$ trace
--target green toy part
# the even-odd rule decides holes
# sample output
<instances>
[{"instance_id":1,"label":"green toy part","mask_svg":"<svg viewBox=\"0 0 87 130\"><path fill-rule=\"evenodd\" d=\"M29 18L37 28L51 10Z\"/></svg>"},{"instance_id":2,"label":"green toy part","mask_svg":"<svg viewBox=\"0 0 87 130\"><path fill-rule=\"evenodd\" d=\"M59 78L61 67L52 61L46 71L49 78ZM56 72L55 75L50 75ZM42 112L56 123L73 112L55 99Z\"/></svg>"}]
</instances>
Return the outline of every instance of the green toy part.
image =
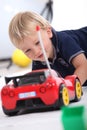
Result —
<instances>
[{"instance_id":1,"label":"green toy part","mask_svg":"<svg viewBox=\"0 0 87 130\"><path fill-rule=\"evenodd\" d=\"M87 119L85 108L84 106L76 106L72 107L68 106L69 107L63 107L62 110L62 119L61 117L62 121L64 130L87 130L87 126L86 125L87 120L86 117Z\"/></svg>"}]
</instances>

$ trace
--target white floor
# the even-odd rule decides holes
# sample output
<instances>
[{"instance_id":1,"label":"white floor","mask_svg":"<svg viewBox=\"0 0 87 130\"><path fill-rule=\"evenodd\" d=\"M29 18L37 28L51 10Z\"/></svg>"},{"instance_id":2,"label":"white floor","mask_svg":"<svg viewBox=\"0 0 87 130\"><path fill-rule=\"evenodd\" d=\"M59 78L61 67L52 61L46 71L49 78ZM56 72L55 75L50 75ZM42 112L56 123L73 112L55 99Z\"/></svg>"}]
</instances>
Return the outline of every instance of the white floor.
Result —
<instances>
[{"instance_id":1,"label":"white floor","mask_svg":"<svg viewBox=\"0 0 87 130\"><path fill-rule=\"evenodd\" d=\"M3 113L1 105L0 104L0 130L20 130L18 129L23 130L63 130L63 125L61 119L62 111L60 110L54 111L42 112L30 113L18 115L19 116L9 117L7 116ZM25 68L21 68L13 65L12 67L14 67L7 70L6 71L5 67L3 71L0 70L1 74L0 83L0 88L5 84L4 80L4 76L7 75L17 75L25 73L29 71L30 71L30 67ZM87 111L87 87L84 87L83 90L84 93L82 97L81 101L78 101L80 102L70 104L70 106L76 106L74 105L80 106L81 106L81 105L85 107ZM1 104L1 100L0 103Z\"/></svg>"}]
</instances>

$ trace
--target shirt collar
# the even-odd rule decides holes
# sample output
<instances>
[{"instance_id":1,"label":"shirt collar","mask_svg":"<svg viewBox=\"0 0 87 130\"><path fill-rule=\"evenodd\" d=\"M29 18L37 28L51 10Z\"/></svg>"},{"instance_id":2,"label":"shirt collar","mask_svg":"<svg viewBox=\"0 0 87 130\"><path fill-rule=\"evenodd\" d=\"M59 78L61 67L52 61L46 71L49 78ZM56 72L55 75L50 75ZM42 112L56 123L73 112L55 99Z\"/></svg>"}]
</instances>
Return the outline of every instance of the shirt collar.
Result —
<instances>
[{"instance_id":1,"label":"shirt collar","mask_svg":"<svg viewBox=\"0 0 87 130\"><path fill-rule=\"evenodd\" d=\"M52 28L52 32L53 36L51 39L53 45L55 49L56 53L59 52L58 45L58 38L57 33L54 28Z\"/></svg>"}]
</instances>

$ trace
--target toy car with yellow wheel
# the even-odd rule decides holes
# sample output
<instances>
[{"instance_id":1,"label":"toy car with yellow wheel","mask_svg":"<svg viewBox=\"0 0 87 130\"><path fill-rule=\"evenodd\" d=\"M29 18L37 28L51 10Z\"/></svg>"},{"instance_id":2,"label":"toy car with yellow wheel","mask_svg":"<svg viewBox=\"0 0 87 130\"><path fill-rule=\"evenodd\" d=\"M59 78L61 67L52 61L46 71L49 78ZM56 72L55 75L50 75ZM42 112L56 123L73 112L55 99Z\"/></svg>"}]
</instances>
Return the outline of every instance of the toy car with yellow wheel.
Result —
<instances>
[{"instance_id":1,"label":"toy car with yellow wheel","mask_svg":"<svg viewBox=\"0 0 87 130\"><path fill-rule=\"evenodd\" d=\"M33 71L21 76L9 77L5 77L6 84L1 90L1 99L3 112L7 115L10 116L16 115L21 109L25 108L29 110L46 108L47 107L61 108L63 106L68 106L71 101L78 101L81 99L82 93L82 88L79 80L77 76L75 75L71 75L64 78L58 76L56 72L53 70L51 70L52 75L50 75L49 70L50 69L42 69L40 70L33 70Z\"/></svg>"}]
</instances>

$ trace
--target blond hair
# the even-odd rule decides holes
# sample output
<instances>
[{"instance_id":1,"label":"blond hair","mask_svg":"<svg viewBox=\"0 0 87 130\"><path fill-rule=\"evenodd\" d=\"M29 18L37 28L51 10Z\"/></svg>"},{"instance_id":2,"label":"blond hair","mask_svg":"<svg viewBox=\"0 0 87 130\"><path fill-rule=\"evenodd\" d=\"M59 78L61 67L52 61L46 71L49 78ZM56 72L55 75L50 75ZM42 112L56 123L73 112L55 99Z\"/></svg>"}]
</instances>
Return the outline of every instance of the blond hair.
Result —
<instances>
[{"instance_id":1,"label":"blond hair","mask_svg":"<svg viewBox=\"0 0 87 130\"><path fill-rule=\"evenodd\" d=\"M29 12L29 11L27 12L20 12L13 17L9 25L9 36L11 40L12 43L16 46L23 40L25 36L31 35L33 31L34 32L36 29L35 30L36 26L37 25L38 25L43 29L47 29L45 28L50 27L50 25L48 21L40 15L34 12Z\"/></svg>"}]
</instances>

